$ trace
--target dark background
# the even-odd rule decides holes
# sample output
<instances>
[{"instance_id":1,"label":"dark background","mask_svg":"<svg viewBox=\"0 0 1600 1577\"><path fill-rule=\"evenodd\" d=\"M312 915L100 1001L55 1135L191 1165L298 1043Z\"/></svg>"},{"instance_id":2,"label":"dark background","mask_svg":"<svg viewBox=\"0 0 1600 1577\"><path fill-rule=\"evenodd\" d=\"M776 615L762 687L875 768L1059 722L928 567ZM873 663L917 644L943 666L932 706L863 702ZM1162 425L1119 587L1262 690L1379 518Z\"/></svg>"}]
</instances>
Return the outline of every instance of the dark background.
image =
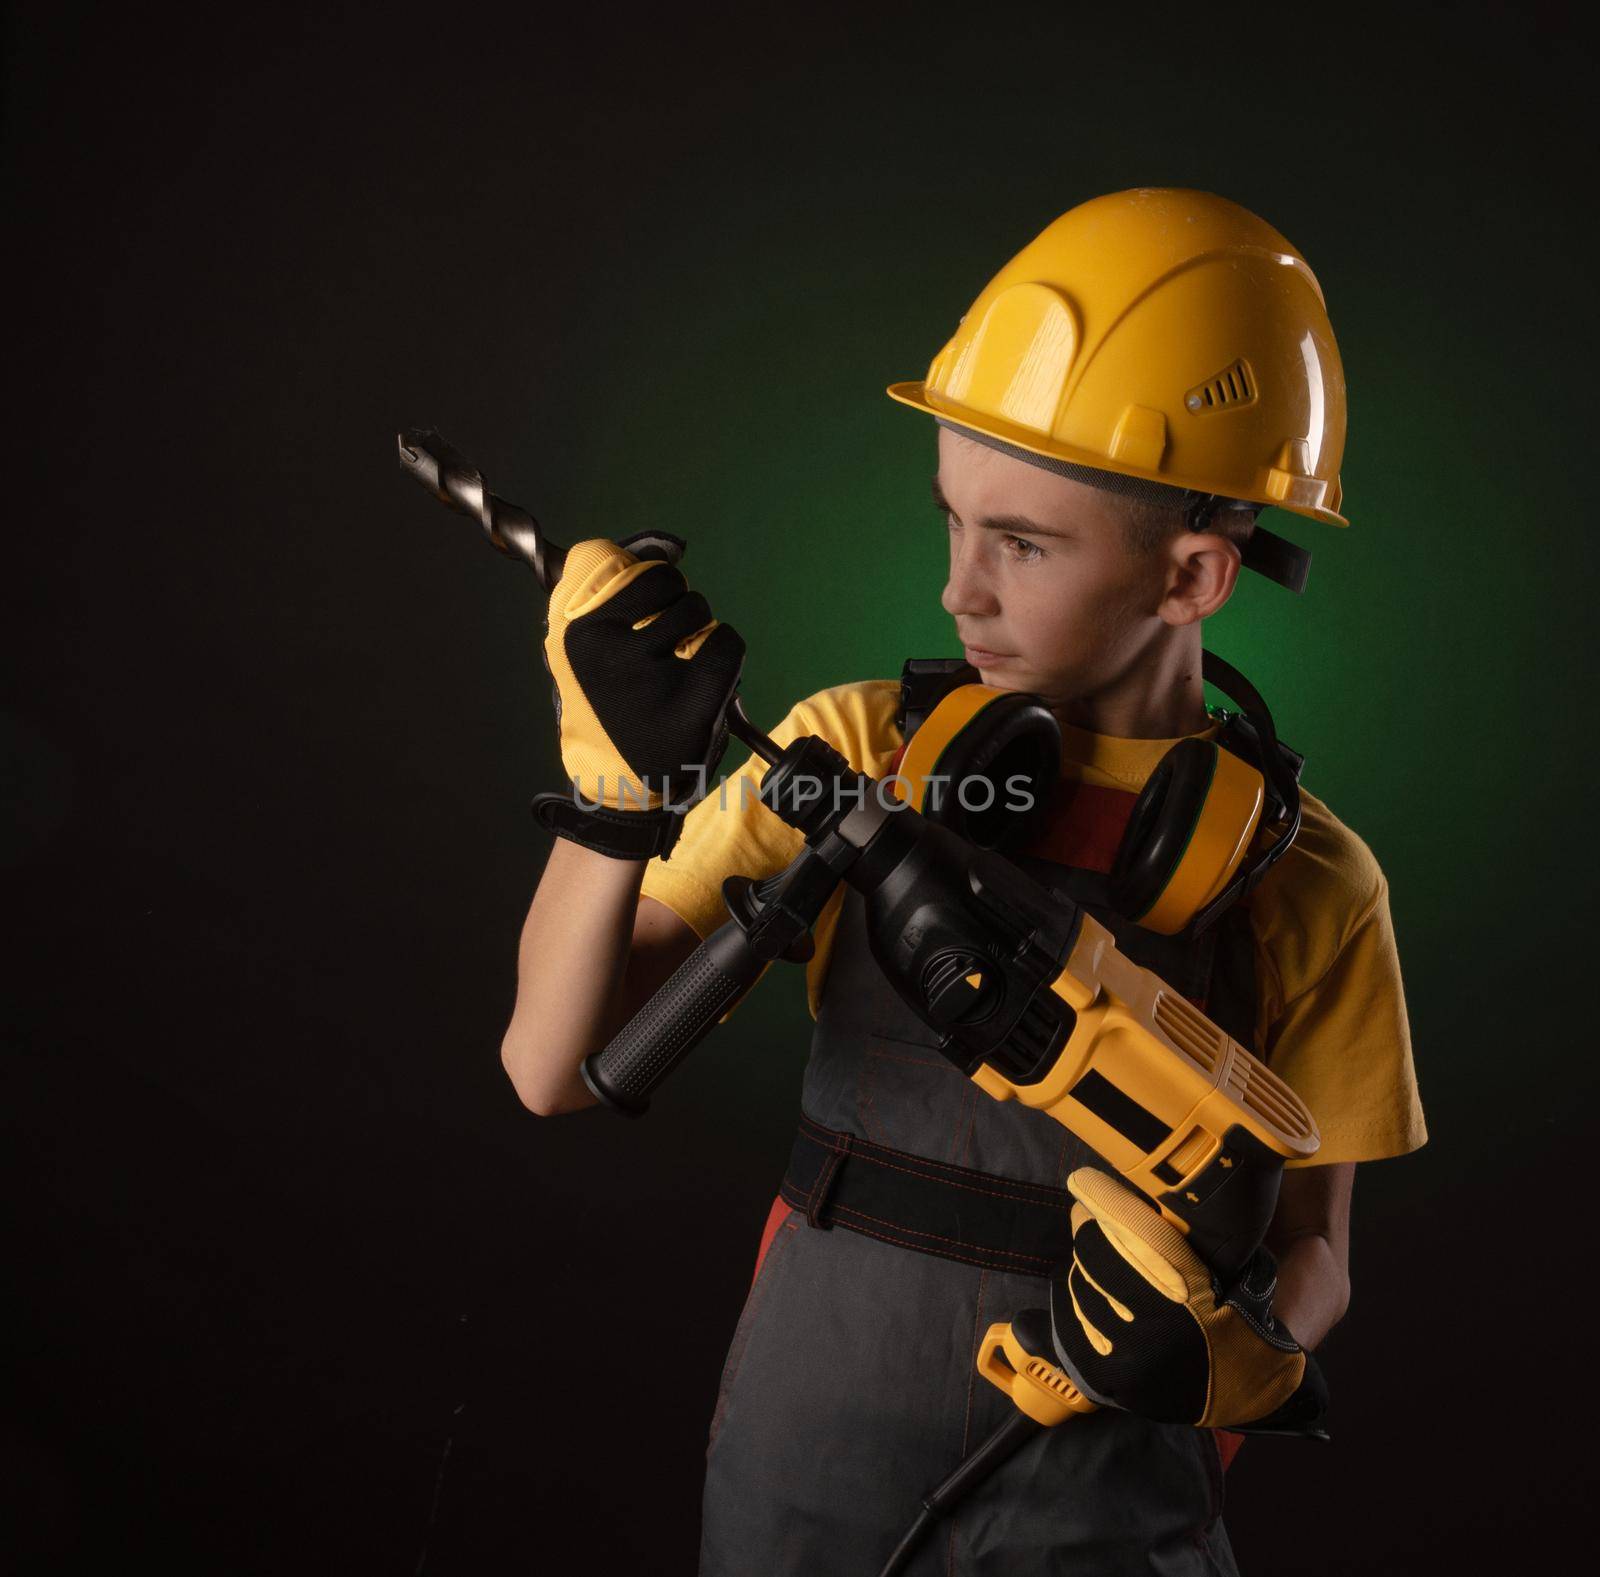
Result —
<instances>
[{"instance_id":1,"label":"dark background","mask_svg":"<svg viewBox=\"0 0 1600 1577\"><path fill-rule=\"evenodd\" d=\"M1593 1508L1581 1254L1596 1081L1588 990L1594 633L1590 60L1563 9L1420 7L1375 20L1330 10L1003 8L992 17L890 3L841 11L342 11L13 8L5 19L6 473L4 868L11 915L3 1132L11 1226L4 1536L17 1571L88 1570L154 1558L162 1571L501 1573L557 1559L593 1571L690 1572L709 1404L785 1153L808 1035L799 970L768 982L637 1123L523 1113L498 1065L519 924L547 850L525 801L559 780L533 584L398 473L394 429L435 424L565 542L659 526L691 539L690 578L749 639L748 709L770 725L800 695L954 648L938 598L944 535L926 503L933 430L880 391L922 371L989 274L1058 212L1130 184L1199 185L1258 210L1306 252L1325 287L1352 386L1346 533L1276 518L1318 556L1306 599L1251 585L1211 634L1268 694L1316 789L1371 844L1390 876L1431 1144L1358 1173L1351 1315L1324 1349L1337 1403L1333 1447L1251 1441L1229 1475L1229 1526L1245 1572L1462 1571L1527 1557Z\"/></svg>"}]
</instances>

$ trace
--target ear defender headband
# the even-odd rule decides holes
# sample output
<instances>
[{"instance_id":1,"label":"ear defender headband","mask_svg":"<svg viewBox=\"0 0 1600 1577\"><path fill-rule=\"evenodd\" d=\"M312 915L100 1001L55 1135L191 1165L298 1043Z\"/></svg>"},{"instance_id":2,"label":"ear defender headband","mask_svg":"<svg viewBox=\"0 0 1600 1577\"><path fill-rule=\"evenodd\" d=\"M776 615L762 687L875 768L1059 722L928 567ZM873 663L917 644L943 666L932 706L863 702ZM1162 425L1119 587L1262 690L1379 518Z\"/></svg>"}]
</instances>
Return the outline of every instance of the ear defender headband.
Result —
<instances>
[{"instance_id":1,"label":"ear defender headband","mask_svg":"<svg viewBox=\"0 0 1600 1577\"><path fill-rule=\"evenodd\" d=\"M1257 690L1226 661L1207 651L1202 658L1202 676L1242 709L1242 714L1220 713L1221 739L1183 738L1164 754L1136 799L1110 873L1110 901L1119 913L1150 931L1173 936L1189 928L1197 935L1254 888L1290 846L1301 827L1298 758L1279 744L1270 712ZM1060 771L1061 729L1039 697L970 682L959 685L940 700L912 735L898 768L896 792L920 812L985 848L1019 847L1032 839ZM1262 822L1281 829L1274 841L1251 853ZM987 777L993 795L961 795L961 786ZM1012 810L1024 785L1033 798L1031 811Z\"/></svg>"}]
</instances>

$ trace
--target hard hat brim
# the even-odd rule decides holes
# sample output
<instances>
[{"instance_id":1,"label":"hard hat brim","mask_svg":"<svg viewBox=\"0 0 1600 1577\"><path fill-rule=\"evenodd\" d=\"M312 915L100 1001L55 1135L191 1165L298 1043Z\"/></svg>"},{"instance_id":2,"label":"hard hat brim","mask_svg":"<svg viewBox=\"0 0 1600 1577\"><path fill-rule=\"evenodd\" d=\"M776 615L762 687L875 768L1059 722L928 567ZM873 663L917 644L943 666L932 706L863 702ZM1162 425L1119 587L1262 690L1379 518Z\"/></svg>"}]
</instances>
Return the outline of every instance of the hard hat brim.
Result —
<instances>
[{"instance_id":1,"label":"hard hat brim","mask_svg":"<svg viewBox=\"0 0 1600 1577\"><path fill-rule=\"evenodd\" d=\"M973 412L929 392L923 380L893 383L885 391L896 402L937 417L951 425L999 438L1016 447L1038 455L1174 487L1211 491L1200 484L1178 476L1151 471L1110 460L1105 455L1041 437L1035 429L1024 427L984 413ZM1237 494L1265 507L1275 507L1334 526L1348 527L1349 519L1331 510L1315 506L1297 506L1261 495Z\"/></svg>"}]
</instances>

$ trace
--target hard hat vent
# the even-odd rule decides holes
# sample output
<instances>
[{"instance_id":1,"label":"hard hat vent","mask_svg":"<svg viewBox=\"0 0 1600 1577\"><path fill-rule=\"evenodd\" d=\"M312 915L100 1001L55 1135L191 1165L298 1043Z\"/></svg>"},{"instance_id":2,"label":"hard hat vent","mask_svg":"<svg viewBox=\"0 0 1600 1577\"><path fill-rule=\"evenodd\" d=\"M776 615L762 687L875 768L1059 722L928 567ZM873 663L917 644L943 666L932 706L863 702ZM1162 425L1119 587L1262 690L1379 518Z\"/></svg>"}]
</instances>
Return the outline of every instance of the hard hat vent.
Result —
<instances>
[{"instance_id":1,"label":"hard hat vent","mask_svg":"<svg viewBox=\"0 0 1600 1577\"><path fill-rule=\"evenodd\" d=\"M1241 358L1225 369L1188 391L1185 397L1185 406L1191 412L1196 414L1254 403L1257 396L1257 387L1253 374L1245 361Z\"/></svg>"}]
</instances>

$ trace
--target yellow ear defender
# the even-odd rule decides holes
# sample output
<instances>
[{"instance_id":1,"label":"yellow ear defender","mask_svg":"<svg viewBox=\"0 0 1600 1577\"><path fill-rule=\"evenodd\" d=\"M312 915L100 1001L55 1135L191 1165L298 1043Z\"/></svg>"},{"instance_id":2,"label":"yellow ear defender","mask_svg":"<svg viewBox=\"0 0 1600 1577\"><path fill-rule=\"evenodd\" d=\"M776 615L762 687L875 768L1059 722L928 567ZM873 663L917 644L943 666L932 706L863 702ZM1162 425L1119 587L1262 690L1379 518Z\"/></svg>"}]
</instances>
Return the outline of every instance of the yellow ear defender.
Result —
<instances>
[{"instance_id":1,"label":"yellow ear defender","mask_svg":"<svg viewBox=\"0 0 1600 1577\"><path fill-rule=\"evenodd\" d=\"M951 828L982 849L1015 848L1027 842L1042 822L1054 784L1061 773L1061 735L1056 719L1038 696L976 683L960 683L959 674L977 672L963 663L957 671L956 684L928 714L910 738L896 772L886 780L892 792L930 820Z\"/></svg>"},{"instance_id":2,"label":"yellow ear defender","mask_svg":"<svg viewBox=\"0 0 1600 1577\"><path fill-rule=\"evenodd\" d=\"M1269 710L1257 691L1229 664L1208 651L1203 656L1203 677L1242 708L1241 713L1221 713L1218 739L1181 739L1162 757L1134 804L1109 876L1111 902L1119 914L1164 936L1206 927L1223 909L1253 888L1296 836L1300 823L1299 756L1279 744ZM979 683L957 683L928 714L907 745L890 787L913 808L985 848L1019 848L1032 839L1061 770L1059 725L1040 698ZM1251 853L1263 820L1280 830L1274 841Z\"/></svg>"}]
</instances>

